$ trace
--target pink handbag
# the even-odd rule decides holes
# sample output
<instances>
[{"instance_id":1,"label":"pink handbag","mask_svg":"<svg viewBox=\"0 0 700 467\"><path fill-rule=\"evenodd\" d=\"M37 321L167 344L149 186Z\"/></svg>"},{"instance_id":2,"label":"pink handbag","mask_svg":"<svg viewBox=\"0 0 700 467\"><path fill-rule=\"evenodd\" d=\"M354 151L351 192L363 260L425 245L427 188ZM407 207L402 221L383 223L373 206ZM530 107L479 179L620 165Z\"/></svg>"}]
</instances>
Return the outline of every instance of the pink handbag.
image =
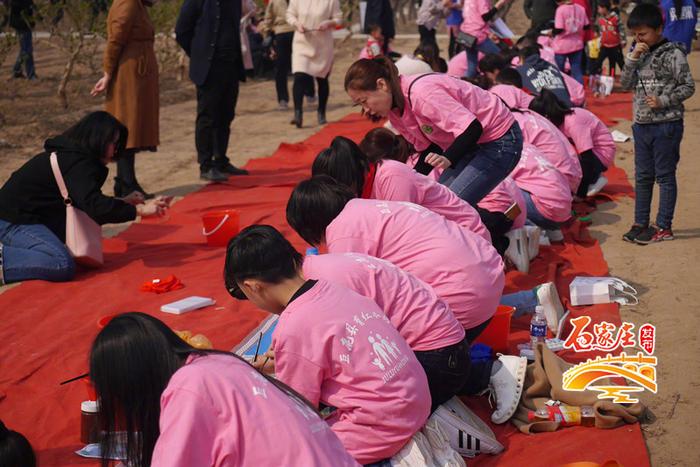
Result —
<instances>
[{"instance_id":1,"label":"pink handbag","mask_svg":"<svg viewBox=\"0 0 700 467\"><path fill-rule=\"evenodd\" d=\"M56 154L55 152L50 155L50 161L53 173L66 207L66 240L65 244L77 263L87 266L94 267L100 267L103 263L102 240L102 231L101 226L97 223L83 211L73 206L59 167Z\"/></svg>"}]
</instances>

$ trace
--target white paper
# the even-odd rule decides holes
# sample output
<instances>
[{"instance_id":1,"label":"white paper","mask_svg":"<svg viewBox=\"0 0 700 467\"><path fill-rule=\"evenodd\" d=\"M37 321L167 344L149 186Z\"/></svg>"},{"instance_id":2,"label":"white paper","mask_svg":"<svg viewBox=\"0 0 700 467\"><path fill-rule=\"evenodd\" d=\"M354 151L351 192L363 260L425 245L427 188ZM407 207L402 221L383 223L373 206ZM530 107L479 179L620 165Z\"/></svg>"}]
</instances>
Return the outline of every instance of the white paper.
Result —
<instances>
[{"instance_id":1,"label":"white paper","mask_svg":"<svg viewBox=\"0 0 700 467\"><path fill-rule=\"evenodd\" d=\"M181 314L201 308L212 305L216 303L212 298L193 296L161 306L161 311L174 314Z\"/></svg>"},{"instance_id":2,"label":"white paper","mask_svg":"<svg viewBox=\"0 0 700 467\"><path fill-rule=\"evenodd\" d=\"M616 142L620 142L620 143L629 141L631 138L630 136L618 130L613 130L611 134L612 134L613 140Z\"/></svg>"}]
</instances>

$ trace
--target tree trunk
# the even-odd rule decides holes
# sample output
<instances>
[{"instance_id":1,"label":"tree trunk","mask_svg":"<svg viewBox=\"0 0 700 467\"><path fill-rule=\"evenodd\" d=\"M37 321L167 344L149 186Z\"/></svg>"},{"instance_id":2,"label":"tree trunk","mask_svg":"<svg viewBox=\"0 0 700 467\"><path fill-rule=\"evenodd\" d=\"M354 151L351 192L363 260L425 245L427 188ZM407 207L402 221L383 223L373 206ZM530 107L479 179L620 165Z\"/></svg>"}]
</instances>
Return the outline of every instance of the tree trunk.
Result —
<instances>
[{"instance_id":1,"label":"tree trunk","mask_svg":"<svg viewBox=\"0 0 700 467\"><path fill-rule=\"evenodd\" d=\"M68 108L67 89L67 85L71 77L73 69L76 63L84 45L84 35L79 32L79 39L75 48L71 53L67 62L57 90L57 94L63 107Z\"/></svg>"}]
</instances>

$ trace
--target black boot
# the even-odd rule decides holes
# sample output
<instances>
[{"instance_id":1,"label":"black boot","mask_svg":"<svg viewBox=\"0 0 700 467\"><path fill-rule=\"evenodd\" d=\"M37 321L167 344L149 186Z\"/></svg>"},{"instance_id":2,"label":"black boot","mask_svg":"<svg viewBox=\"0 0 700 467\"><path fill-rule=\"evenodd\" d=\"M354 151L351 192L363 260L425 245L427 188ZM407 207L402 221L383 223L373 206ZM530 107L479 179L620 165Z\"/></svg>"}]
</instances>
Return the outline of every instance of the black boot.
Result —
<instances>
[{"instance_id":1,"label":"black boot","mask_svg":"<svg viewBox=\"0 0 700 467\"><path fill-rule=\"evenodd\" d=\"M150 199L155 198L153 194L148 193L141 187L136 178L135 171L135 152L130 150L124 152L117 160L117 176L115 179L115 196L120 197L126 196L132 192L137 191L143 194L145 199ZM119 191L120 195L116 195L117 191Z\"/></svg>"},{"instance_id":2,"label":"black boot","mask_svg":"<svg viewBox=\"0 0 700 467\"><path fill-rule=\"evenodd\" d=\"M294 113L294 117L290 122L291 124L295 124L297 128L302 128L303 122L302 110L295 110Z\"/></svg>"},{"instance_id":3,"label":"black boot","mask_svg":"<svg viewBox=\"0 0 700 467\"><path fill-rule=\"evenodd\" d=\"M325 125L327 122L325 111L320 111L319 109L318 114L318 124L321 125Z\"/></svg>"}]
</instances>

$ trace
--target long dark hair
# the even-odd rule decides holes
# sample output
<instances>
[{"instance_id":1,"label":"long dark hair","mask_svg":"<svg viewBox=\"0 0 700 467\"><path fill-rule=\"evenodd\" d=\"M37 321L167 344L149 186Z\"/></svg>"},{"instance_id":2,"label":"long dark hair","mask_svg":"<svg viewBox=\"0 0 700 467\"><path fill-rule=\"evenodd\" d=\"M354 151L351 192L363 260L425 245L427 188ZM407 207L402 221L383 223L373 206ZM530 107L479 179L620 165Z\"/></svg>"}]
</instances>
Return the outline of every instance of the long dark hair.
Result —
<instances>
[{"instance_id":1,"label":"long dark hair","mask_svg":"<svg viewBox=\"0 0 700 467\"><path fill-rule=\"evenodd\" d=\"M303 262L302 256L277 229L268 225L250 225L229 241L227 248L224 270L224 281L227 290L232 297L241 300L248 299L237 284L246 279L254 278L269 283L278 283L285 279L290 279L296 275Z\"/></svg>"},{"instance_id":2,"label":"long dark hair","mask_svg":"<svg viewBox=\"0 0 700 467\"><path fill-rule=\"evenodd\" d=\"M126 446L127 466L143 467L151 464L153 452L159 434L160 398L170 379L191 354L200 355L223 354L247 363L235 354L213 350L198 350L186 343L161 321L143 313L131 312L119 315L110 321L94 340L90 355L90 376L100 402L101 417L101 428L104 434L101 440L102 466L107 467L111 462L109 458L118 454L116 447L124 441L116 432L126 430ZM282 383L263 375L273 384L289 396L312 407L303 397Z\"/></svg>"},{"instance_id":3,"label":"long dark hair","mask_svg":"<svg viewBox=\"0 0 700 467\"><path fill-rule=\"evenodd\" d=\"M367 157L356 143L346 137L338 136L332 140L330 147L323 150L318 154L312 165L312 176L323 175L328 175L356 192L357 196L361 194L364 188L365 176L369 168L369 161Z\"/></svg>"},{"instance_id":4,"label":"long dark hair","mask_svg":"<svg viewBox=\"0 0 700 467\"><path fill-rule=\"evenodd\" d=\"M67 139L77 146L82 148L93 157L99 160L102 160L109 144L113 143L118 134L118 139L115 149L114 159L118 158L120 154L124 151L128 137L128 129L117 119L106 111L97 111L88 114L75 124L63 132L61 136Z\"/></svg>"},{"instance_id":5,"label":"long dark hair","mask_svg":"<svg viewBox=\"0 0 700 467\"><path fill-rule=\"evenodd\" d=\"M346 73L344 81L344 87L345 91L351 89L365 91L375 91L377 88L377 80L381 78L387 82L392 95L392 108L397 108L403 113L405 103L401 88L398 70L390 58L383 55L372 59L359 59L350 66Z\"/></svg>"},{"instance_id":6,"label":"long dark hair","mask_svg":"<svg viewBox=\"0 0 700 467\"><path fill-rule=\"evenodd\" d=\"M530 102L529 109L534 111L549 119L555 126L560 127L563 123L565 117L573 112L570 107L560 101L554 93L547 89L542 89L537 97Z\"/></svg>"},{"instance_id":7,"label":"long dark hair","mask_svg":"<svg viewBox=\"0 0 700 467\"><path fill-rule=\"evenodd\" d=\"M286 210L287 222L305 241L312 245L319 245L325 237L325 230L344 208L347 203L356 196L351 189L328 176L320 175L300 182L293 191L288 202Z\"/></svg>"},{"instance_id":8,"label":"long dark hair","mask_svg":"<svg viewBox=\"0 0 700 467\"><path fill-rule=\"evenodd\" d=\"M34 467L36 464L36 458L34 452L30 443L21 433L8 429L2 421L0 421L0 464L4 467Z\"/></svg>"},{"instance_id":9,"label":"long dark hair","mask_svg":"<svg viewBox=\"0 0 700 467\"><path fill-rule=\"evenodd\" d=\"M404 138L385 128L376 128L369 131L362 140L359 146L362 151L370 162L376 162L387 159L395 160L404 163L407 161L411 154L415 152L415 148Z\"/></svg>"}]
</instances>

